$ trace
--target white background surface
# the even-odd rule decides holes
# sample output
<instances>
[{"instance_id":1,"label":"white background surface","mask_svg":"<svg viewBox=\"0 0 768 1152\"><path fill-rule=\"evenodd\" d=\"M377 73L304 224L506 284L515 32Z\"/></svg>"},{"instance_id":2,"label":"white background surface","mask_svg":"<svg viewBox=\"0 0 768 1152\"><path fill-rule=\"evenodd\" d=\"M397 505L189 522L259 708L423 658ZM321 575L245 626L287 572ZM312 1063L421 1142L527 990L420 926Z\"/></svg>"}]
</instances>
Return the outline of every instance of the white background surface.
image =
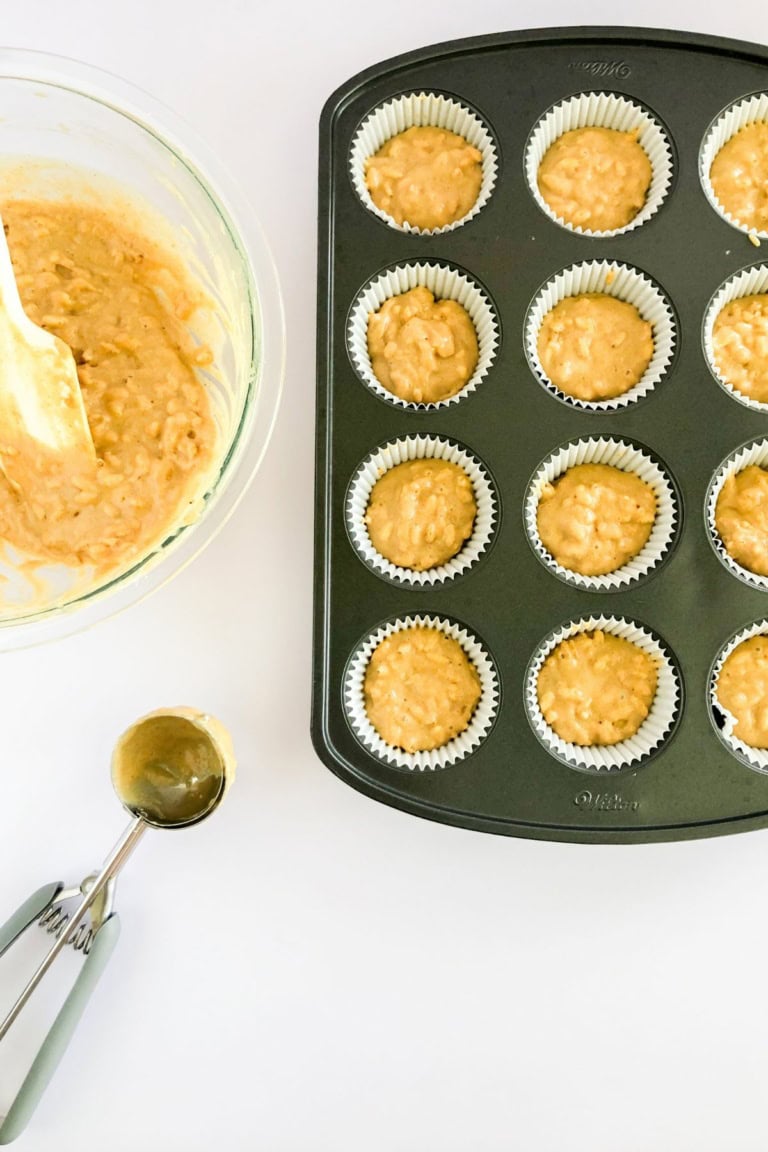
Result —
<instances>
[{"instance_id":1,"label":"white background surface","mask_svg":"<svg viewBox=\"0 0 768 1152\"><path fill-rule=\"evenodd\" d=\"M75 881L100 860L124 822L107 777L112 740L134 717L159 704L190 701L221 715L233 732L242 765L236 786L215 820L181 835L148 834L118 887L123 937L64 1063L20 1146L32 1152L203 1152L214 1147L235 1152L743 1152L766 1147L768 864L766 833L650 848L589 848L482 836L424 822L368 801L337 781L315 758L309 740L316 142L318 113L327 95L351 74L389 55L455 36L568 22L666 24L768 41L763 2L724 4L710 17L701 3L600 3L418 2L298 4L187 0L26 0L2 5L1 39L10 45L62 52L125 75L179 111L206 137L249 191L274 248L288 312L289 363L282 414L264 467L237 515L199 560L168 587L127 615L53 647L0 657L0 918L36 885L59 876ZM21 968L3 962L0 1003L8 1000Z\"/></svg>"}]
</instances>

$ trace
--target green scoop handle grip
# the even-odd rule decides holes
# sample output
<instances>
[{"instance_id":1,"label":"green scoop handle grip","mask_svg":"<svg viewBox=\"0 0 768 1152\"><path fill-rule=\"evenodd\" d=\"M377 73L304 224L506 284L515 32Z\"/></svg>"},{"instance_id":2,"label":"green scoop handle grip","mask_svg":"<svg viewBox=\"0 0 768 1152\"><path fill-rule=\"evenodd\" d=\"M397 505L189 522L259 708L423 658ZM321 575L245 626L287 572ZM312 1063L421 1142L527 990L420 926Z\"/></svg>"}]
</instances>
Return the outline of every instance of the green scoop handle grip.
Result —
<instances>
[{"instance_id":1,"label":"green scoop handle grip","mask_svg":"<svg viewBox=\"0 0 768 1152\"><path fill-rule=\"evenodd\" d=\"M120 931L119 917L113 913L98 929L75 982L43 1042L5 1118L0 1120L0 1145L7 1145L17 1138L26 1127L63 1056L91 995L116 945ZM33 894L0 929L0 957L24 930L42 914L61 889L60 883L43 887Z\"/></svg>"}]
</instances>

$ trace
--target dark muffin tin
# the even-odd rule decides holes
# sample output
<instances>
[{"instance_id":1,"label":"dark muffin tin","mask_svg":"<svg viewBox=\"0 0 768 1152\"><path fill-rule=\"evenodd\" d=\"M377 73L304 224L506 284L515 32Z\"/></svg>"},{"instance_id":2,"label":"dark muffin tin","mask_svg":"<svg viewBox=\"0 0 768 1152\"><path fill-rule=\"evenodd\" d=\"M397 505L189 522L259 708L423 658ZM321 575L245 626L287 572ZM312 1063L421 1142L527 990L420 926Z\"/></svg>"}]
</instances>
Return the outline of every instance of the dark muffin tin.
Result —
<instances>
[{"instance_id":1,"label":"dark muffin tin","mask_svg":"<svg viewBox=\"0 0 768 1152\"><path fill-rule=\"evenodd\" d=\"M672 32L617 29L563 29L512 33L444 44L394 59L356 76L333 94L321 115L320 136L315 615L313 739L320 758L343 780L375 799L425 817L474 829L538 838L592 842L642 842L706 836L768 825L768 775L749 767L720 740L709 701L711 666L730 635L768 614L768 594L739 580L720 562L708 538L704 508L707 486L722 460L742 443L768 435L768 417L737 402L714 380L705 359L700 331L708 303L722 282L746 266L768 261L768 242L759 250L714 211L700 186L699 149L711 122L732 102L768 87L768 50L750 44ZM543 458L562 442L599 435L638 441L666 462L681 496L682 528L674 553L647 578L617 592L592 592L570 586L547 571L527 543L522 507L531 475ZM554 757L531 730L524 699L525 669L542 640L563 622L599 615L625 617L660 637L673 655L684 683L680 714L673 736L639 766L600 772L577 770ZM348 662L368 634L384 621L421 614L456 620L491 654L501 683L494 726L473 753L440 771L414 771L395 768L365 749L350 726L342 694ZM372 449L416 433L458 440L485 463L499 496L500 514L492 545L467 573L433 587L400 586L377 575L356 553L346 531L344 501L350 479ZM541 284L566 266L593 259L615 260L637 268L661 286L676 312L678 348L669 372L648 397L613 413L580 411L546 393L527 362L523 339L524 317ZM476 390L456 404L416 412L383 401L361 382L349 356L346 327L350 308L364 285L388 265L426 261L458 265L483 287L500 316L500 339L493 365ZM528 133L554 103L584 91L614 92L650 109L670 134L674 155L673 185L656 215L636 229L608 239L584 236L554 224L535 204L522 167ZM442 92L479 113L496 139L499 175L490 200L468 224L435 236L414 235L391 228L362 205L349 178L349 149L360 123L379 105L404 92Z\"/></svg>"}]
</instances>

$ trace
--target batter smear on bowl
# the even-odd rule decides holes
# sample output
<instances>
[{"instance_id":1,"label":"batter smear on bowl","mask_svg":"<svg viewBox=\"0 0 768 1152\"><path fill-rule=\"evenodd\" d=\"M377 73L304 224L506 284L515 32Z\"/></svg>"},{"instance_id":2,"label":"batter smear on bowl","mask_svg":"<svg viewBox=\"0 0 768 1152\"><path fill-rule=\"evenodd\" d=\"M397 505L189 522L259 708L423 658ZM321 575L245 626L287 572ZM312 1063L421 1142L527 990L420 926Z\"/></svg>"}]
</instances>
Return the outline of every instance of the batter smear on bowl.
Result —
<instances>
[{"instance_id":1,"label":"batter smear on bowl","mask_svg":"<svg viewBox=\"0 0 768 1152\"><path fill-rule=\"evenodd\" d=\"M212 363L211 350L195 343L186 325L205 300L174 256L129 229L117 213L67 201L11 201L1 207L20 296L28 317L63 340L72 349L98 461L92 473L62 471L62 460L41 453L36 474L22 496L0 472L0 538L23 554L38 561L90 567L96 577L121 569L142 557L181 524L199 498L214 461L217 435L206 390L195 369Z\"/></svg>"}]
</instances>

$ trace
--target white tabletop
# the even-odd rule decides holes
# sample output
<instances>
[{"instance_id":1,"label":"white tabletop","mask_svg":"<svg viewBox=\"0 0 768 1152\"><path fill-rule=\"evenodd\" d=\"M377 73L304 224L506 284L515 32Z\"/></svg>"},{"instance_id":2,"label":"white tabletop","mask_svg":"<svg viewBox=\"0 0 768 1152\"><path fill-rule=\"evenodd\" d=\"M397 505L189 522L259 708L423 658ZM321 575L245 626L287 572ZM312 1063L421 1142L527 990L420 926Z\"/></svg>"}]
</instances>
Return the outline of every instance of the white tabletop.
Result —
<instances>
[{"instance_id":1,"label":"white tabletop","mask_svg":"<svg viewBox=\"0 0 768 1152\"><path fill-rule=\"evenodd\" d=\"M351 74L376 61L431 42L508 28L574 22L668 24L758 40L768 34L762 0L723 5L710 17L699 0L639 5L495 0L286 3L239 0L26 0L3 5L1 37L6 44L62 52L124 75L181 112L213 144L251 195L274 249L288 311L289 363L282 414L266 463L235 517L202 557L169 586L124 616L58 645L0 657L0 918L33 888L50 879L76 880L102 858L124 821L106 771L112 740L134 717L162 703L190 702L219 714L231 727L242 764L236 786L216 819L182 835L149 834L119 884L123 937L75 1039L21 1146L31 1152L208 1152L508 1152L738 1152L765 1148L768 1004L762 970L768 939L768 862L765 833L653 847L594 848L498 838L442 827L375 804L341 784L316 760L309 739L317 120L325 97ZM31 1041L24 1036L0 1051L0 1114L7 1105L13 1067ZM23 973L21 957L0 966L0 1007L9 1001ZM26 1029L41 1027L50 991L28 1017Z\"/></svg>"}]
</instances>

